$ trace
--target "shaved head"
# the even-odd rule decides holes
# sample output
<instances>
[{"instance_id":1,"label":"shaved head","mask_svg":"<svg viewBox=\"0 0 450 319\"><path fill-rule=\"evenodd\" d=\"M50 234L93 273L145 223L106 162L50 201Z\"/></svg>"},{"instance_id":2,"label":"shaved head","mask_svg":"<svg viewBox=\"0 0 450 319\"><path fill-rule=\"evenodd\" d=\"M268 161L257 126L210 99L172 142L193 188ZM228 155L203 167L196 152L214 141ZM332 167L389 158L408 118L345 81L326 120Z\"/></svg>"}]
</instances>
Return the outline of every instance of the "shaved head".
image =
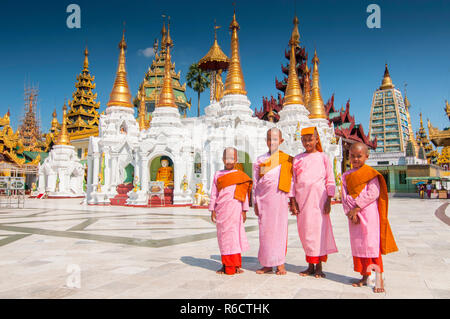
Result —
<instances>
[{"instance_id":1,"label":"shaved head","mask_svg":"<svg viewBox=\"0 0 450 319\"><path fill-rule=\"evenodd\" d=\"M274 134L278 133L279 134L279 138L281 141L282 137L282 132L279 128L275 127L270 128L267 132L267 136L272 135L272 133L276 133Z\"/></svg>"},{"instance_id":2,"label":"shaved head","mask_svg":"<svg viewBox=\"0 0 450 319\"><path fill-rule=\"evenodd\" d=\"M366 144L359 142L355 142L357 143L352 144L349 151L351 152L354 151L358 150L363 151L368 157L369 155L369 149Z\"/></svg>"},{"instance_id":3,"label":"shaved head","mask_svg":"<svg viewBox=\"0 0 450 319\"><path fill-rule=\"evenodd\" d=\"M234 156L237 161L237 157L238 153L236 148L232 147L228 147L224 149L223 154L223 158L225 158L227 154L228 152L228 154L232 152L234 153Z\"/></svg>"}]
</instances>

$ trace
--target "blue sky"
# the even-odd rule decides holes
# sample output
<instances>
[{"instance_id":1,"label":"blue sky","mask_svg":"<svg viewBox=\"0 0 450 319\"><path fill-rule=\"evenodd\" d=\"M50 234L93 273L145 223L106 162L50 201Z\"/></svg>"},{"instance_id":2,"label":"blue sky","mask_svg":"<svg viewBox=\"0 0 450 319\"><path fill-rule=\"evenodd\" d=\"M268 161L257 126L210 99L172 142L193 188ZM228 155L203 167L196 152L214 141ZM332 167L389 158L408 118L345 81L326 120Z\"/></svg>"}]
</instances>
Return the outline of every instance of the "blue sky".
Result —
<instances>
[{"instance_id":1,"label":"blue sky","mask_svg":"<svg viewBox=\"0 0 450 319\"><path fill-rule=\"evenodd\" d=\"M282 79L281 64L285 64L284 54L291 32L294 13L298 15L300 22L301 45L306 47L311 59L316 47L320 60L320 80L322 95L325 101L335 92L335 106L341 107L351 98L351 112L367 131L372 96L375 89L380 86L384 70L384 64L388 63L391 76L396 87L404 91L404 83L408 83L408 98L412 104L411 115L414 131L419 127L419 111L437 127L450 126L443 110L445 99L450 99L450 1L404 1L352 0L344 1L242 0L236 2L237 19L241 27L239 34L241 62L249 98L253 108L260 108L263 96L277 95L274 78ZM50 127L51 114L56 106L59 120L64 98L71 98L76 78L82 68L84 45L88 44L91 73L96 76L98 99L101 103L101 112L105 109L114 80L118 56L117 46L122 34L123 21L126 21L127 59L128 80L133 96L153 58L138 53L144 49L151 47L155 38L159 37L163 14L171 15L171 35L174 41L173 60L184 81L189 65L202 57L212 44L214 18L222 27L218 32L219 43L226 54L230 53L230 35L228 28L233 12L233 1L116 1L89 1L81 0L59 1L7 1L2 1L0 16L0 116L10 108L13 127L17 127L18 122L24 111L23 90L25 82L39 85L38 109L44 132ZM76 2L81 8L81 29L69 29L66 25L66 6ZM381 9L381 29L370 29L366 27L367 5L377 3ZM193 106L188 116L196 116L197 94L188 88L187 95L192 98ZM209 92L201 96L201 108L207 105Z\"/></svg>"}]
</instances>

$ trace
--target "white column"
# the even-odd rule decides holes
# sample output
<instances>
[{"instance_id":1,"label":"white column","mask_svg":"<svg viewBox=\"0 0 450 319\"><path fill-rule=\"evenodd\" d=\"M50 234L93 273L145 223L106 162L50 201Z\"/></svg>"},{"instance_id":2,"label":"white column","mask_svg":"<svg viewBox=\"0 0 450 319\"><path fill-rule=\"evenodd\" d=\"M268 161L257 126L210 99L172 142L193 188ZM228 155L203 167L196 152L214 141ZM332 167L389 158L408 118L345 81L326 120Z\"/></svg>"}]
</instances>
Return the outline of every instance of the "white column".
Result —
<instances>
[{"instance_id":1,"label":"white column","mask_svg":"<svg viewBox=\"0 0 450 319\"><path fill-rule=\"evenodd\" d=\"M88 156L87 161L88 171L87 176L87 180L86 182L87 186L92 185L93 181L92 180L92 166L93 162L92 161L92 157L90 156Z\"/></svg>"},{"instance_id":2,"label":"white column","mask_svg":"<svg viewBox=\"0 0 450 319\"><path fill-rule=\"evenodd\" d=\"M105 160L104 179L104 183L105 189L109 189L111 184L111 176L112 172L110 168L110 156L109 152L105 152Z\"/></svg>"},{"instance_id":3,"label":"white column","mask_svg":"<svg viewBox=\"0 0 450 319\"><path fill-rule=\"evenodd\" d=\"M143 158L143 156L141 156L141 177L142 175L141 184L141 189L146 192L148 192L149 180L149 161L147 158Z\"/></svg>"},{"instance_id":4,"label":"white column","mask_svg":"<svg viewBox=\"0 0 450 319\"><path fill-rule=\"evenodd\" d=\"M98 181L99 165L99 153L94 153L93 166L93 180L92 184L94 187L94 185L96 186L98 185ZM96 190L95 186L94 188L94 190Z\"/></svg>"},{"instance_id":5,"label":"white column","mask_svg":"<svg viewBox=\"0 0 450 319\"><path fill-rule=\"evenodd\" d=\"M114 154L113 152L111 162L111 185L116 186L117 186L117 173L118 175L117 168L118 154Z\"/></svg>"}]
</instances>

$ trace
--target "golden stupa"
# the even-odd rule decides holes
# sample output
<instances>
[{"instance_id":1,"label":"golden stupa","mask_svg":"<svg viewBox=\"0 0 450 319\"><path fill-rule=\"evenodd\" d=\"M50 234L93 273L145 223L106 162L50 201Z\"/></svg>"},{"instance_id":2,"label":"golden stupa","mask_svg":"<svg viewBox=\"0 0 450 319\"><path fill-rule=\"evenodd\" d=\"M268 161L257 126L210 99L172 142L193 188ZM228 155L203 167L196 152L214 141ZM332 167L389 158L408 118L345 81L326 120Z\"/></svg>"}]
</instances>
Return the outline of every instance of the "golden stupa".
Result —
<instances>
[{"instance_id":1,"label":"golden stupa","mask_svg":"<svg viewBox=\"0 0 450 319\"><path fill-rule=\"evenodd\" d=\"M227 75L226 77L224 95L230 95L235 94L246 95L245 84L242 71L239 54L239 43L237 31L240 29L238 22L236 20L236 15L234 11L232 23L231 21L230 27L229 27L232 33L231 38L231 57Z\"/></svg>"},{"instance_id":2,"label":"golden stupa","mask_svg":"<svg viewBox=\"0 0 450 319\"><path fill-rule=\"evenodd\" d=\"M167 34L165 38L165 43L161 43L164 45L166 52L164 71L163 85L160 93L159 98L156 104L156 107L171 107L178 108L175 103L175 99L173 91L171 73L170 75L171 65L171 57L170 52L172 45L173 47L173 42L170 36L170 23L169 21L167 30Z\"/></svg>"},{"instance_id":3,"label":"golden stupa","mask_svg":"<svg viewBox=\"0 0 450 319\"><path fill-rule=\"evenodd\" d=\"M311 119L328 119L325 111L324 104L320 91L319 78L318 64L320 63L316 50L314 52L314 56L312 61L313 65L312 74L312 80L311 95L309 103L308 108L310 112L309 117Z\"/></svg>"},{"instance_id":4,"label":"golden stupa","mask_svg":"<svg viewBox=\"0 0 450 319\"><path fill-rule=\"evenodd\" d=\"M67 119L67 112L66 114L67 108L66 103L64 103L63 110L63 117L62 121L61 130L59 134L58 138L55 145L70 145L70 141L69 136L67 129L67 123L66 125Z\"/></svg>"},{"instance_id":5,"label":"golden stupa","mask_svg":"<svg viewBox=\"0 0 450 319\"><path fill-rule=\"evenodd\" d=\"M114 84L107 106L114 106L133 107L131 100L131 95L128 84L127 80L126 63L125 51L127 47L125 40L125 31L123 31L123 35L121 40L119 44L119 50L120 50L118 66L116 74L116 78Z\"/></svg>"},{"instance_id":6,"label":"golden stupa","mask_svg":"<svg viewBox=\"0 0 450 319\"><path fill-rule=\"evenodd\" d=\"M290 56L289 69L288 80L284 98L283 106L294 104L304 105L303 95L297 73L296 68L297 64L295 54L295 50L298 46L300 42L300 37L298 29L298 25L299 21L297 17L294 17L293 24L294 22L294 27L289 41L290 51Z\"/></svg>"}]
</instances>

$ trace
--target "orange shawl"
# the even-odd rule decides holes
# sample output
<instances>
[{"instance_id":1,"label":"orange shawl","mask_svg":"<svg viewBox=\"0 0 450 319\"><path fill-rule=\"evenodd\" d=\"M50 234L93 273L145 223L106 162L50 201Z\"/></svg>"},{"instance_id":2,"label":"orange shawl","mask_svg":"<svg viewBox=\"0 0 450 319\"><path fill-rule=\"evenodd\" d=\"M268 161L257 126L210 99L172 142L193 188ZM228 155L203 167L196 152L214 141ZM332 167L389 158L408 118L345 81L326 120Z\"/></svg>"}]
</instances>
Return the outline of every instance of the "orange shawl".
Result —
<instances>
[{"instance_id":1,"label":"orange shawl","mask_svg":"<svg viewBox=\"0 0 450 319\"><path fill-rule=\"evenodd\" d=\"M260 177L264 176L267 172L281 164L281 168L280 173L278 188L282 191L288 193L290 192L292 176L293 158L287 154L279 150L278 150L270 156L267 160L260 164L260 174L259 172Z\"/></svg>"},{"instance_id":2,"label":"orange shawl","mask_svg":"<svg viewBox=\"0 0 450 319\"><path fill-rule=\"evenodd\" d=\"M234 198L242 202L244 202L247 194L250 201L251 196L252 184L252 179L246 174L239 170L234 172L229 173L222 176L217 179L217 188L219 192L224 188L232 185L236 185L236 189L235 191Z\"/></svg>"},{"instance_id":3,"label":"orange shawl","mask_svg":"<svg viewBox=\"0 0 450 319\"><path fill-rule=\"evenodd\" d=\"M378 208L380 220L380 246L381 254L387 254L393 252L398 251L388 220L388 197L387 186L383 176L377 171L371 167L364 164L362 167L346 176L347 189L349 193L353 198L357 197L371 179L377 177L380 185L380 194L378 200Z\"/></svg>"}]
</instances>

